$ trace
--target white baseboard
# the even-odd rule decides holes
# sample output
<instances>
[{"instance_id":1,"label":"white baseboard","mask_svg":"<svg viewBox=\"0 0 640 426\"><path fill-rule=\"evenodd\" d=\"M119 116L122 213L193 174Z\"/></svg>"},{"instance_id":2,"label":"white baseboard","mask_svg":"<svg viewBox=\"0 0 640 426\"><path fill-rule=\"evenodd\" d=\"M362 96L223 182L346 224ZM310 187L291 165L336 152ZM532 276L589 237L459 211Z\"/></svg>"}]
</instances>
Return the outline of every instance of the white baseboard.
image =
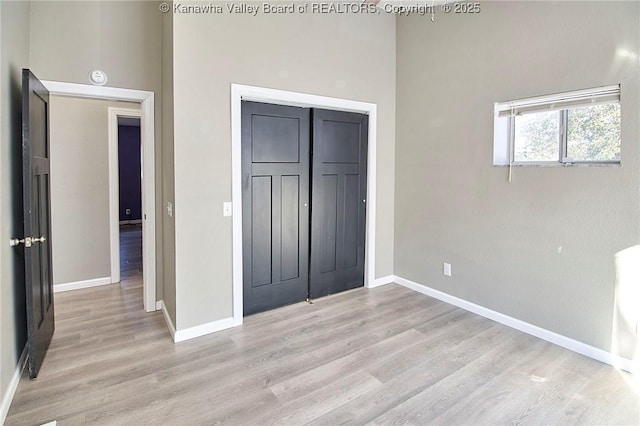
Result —
<instances>
[{"instance_id":1,"label":"white baseboard","mask_svg":"<svg viewBox=\"0 0 640 426\"><path fill-rule=\"evenodd\" d=\"M572 351L624 370L634 374L640 373L639 367L631 360L581 342L520 320L492 310L409 280L396 276L393 281L398 284L418 292L492 320L520 331L534 336Z\"/></svg>"},{"instance_id":2,"label":"white baseboard","mask_svg":"<svg viewBox=\"0 0 640 426\"><path fill-rule=\"evenodd\" d=\"M136 224L143 224L142 219L137 219L139 220L131 220L119 221L120 226L121 225Z\"/></svg>"},{"instance_id":3,"label":"white baseboard","mask_svg":"<svg viewBox=\"0 0 640 426\"><path fill-rule=\"evenodd\" d=\"M381 277L373 280L373 281L374 282L367 286L367 288L374 288L394 282L394 278L396 278L392 275L388 275L388 276Z\"/></svg>"},{"instance_id":4,"label":"white baseboard","mask_svg":"<svg viewBox=\"0 0 640 426\"><path fill-rule=\"evenodd\" d=\"M68 283L56 284L52 287L54 288L54 293L62 292L93 287L105 285L112 284L111 277L102 277L104 278L99 278L81 281L72 282Z\"/></svg>"},{"instance_id":5,"label":"white baseboard","mask_svg":"<svg viewBox=\"0 0 640 426\"><path fill-rule=\"evenodd\" d=\"M25 346L18 361L14 374L6 390L3 394L2 402L0 408L0 424L3 425L5 421L11 404L18 386L24 368L26 364L27 358L27 347Z\"/></svg>"},{"instance_id":6,"label":"white baseboard","mask_svg":"<svg viewBox=\"0 0 640 426\"><path fill-rule=\"evenodd\" d=\"M161 310L166 323L171 335L172 339L175 343L176 330L174 325L164 303L164 301L160 300L162 301L157 301L156 304L157 309Z\"/></svg>"},{"instance_id":7,"label":"white baseboard","mask_svg":"<svg viewBox=\"0 0 640 426\"><path fill-rule=\"evenodd\" d=\"M174 342L178 343L187 340L209 334L236 326L236 324L233 317L229 317L224 319L189 328L182 330L177 330L174 337Z\"/></svg>"},{"instance_id":8,"label":"white baseboard","mask_svg":"<svg viewBox=\"0 0 640 426\"><path fill-rule=\"evenodd\" d=\"M176 330L175 326L172 321L166 308L164 301L158 301L156 304L162 312L166 323L174 342L177 343L212 333L233 327L237 325L232 317L189 328L182 330Z\"/></svg>"}]
</instances>

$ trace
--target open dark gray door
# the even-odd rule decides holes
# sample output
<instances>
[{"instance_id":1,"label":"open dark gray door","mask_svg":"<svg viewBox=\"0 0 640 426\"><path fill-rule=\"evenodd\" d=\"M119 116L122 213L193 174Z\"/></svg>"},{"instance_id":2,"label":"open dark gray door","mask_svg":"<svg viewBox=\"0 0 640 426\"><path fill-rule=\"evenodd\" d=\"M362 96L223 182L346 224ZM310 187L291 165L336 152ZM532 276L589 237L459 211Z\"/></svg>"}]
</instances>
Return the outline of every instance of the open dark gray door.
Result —
<instances>
[{"instance_id":1,"label":"open dark gray door","mask_svg":"<svg viewBox=\"0 0 640 426\"><path fill-rule=\"evenodd\" d=\"M365 285L364 284L365 233L367 174L368 116L360 114L313 109L313 148L311 244L311 273L310 296L316 298Z\"/></svg>"},{"instance_id":2,"label":"open dark gray door","mask_svg":"<svg viewBox=\"0 0 640 426\"><path fill-rule=\"evenodd\" d=\"M308 294L309 210L309 179L310 113L308 109L247 102L242 102L242 172L243 206L243 294L244 315L248 315L305 300Z\"/></svg>"},{"instance_id":3,"label":"open dark gray door","mask_svg":"<svg viewBox=\"0 0 640 426\"><path fill-rule=\"evenodd\" d=\"M27 313L29 374L32 379L37 376L54 332L54 313L50 221L49 108L48 110L49 93L42 83L28 70L24 68L22 80L22 137L23 161L24 237L21 241L24 245L26 297Z\"/></svg>"}]
</instances>

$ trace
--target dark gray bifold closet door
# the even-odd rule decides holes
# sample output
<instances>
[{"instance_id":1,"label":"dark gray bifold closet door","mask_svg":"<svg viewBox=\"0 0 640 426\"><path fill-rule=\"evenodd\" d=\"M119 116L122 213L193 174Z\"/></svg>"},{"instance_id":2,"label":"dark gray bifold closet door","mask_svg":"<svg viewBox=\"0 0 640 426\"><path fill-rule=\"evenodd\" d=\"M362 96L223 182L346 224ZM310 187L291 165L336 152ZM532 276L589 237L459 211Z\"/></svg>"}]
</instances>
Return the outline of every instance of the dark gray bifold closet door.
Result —
<instances>
[{"instance_id":1,"label":"dark gray bifold closet door","mask_svg":"<svg viewBox=\"0 0 640 426\"><path fill-rule=\"evenodd\" d=\"M244 314L248 315L305 300L308 294L309 211L310 137L310 110L302 108L242 102L242 171L243 205L243 296Z\"/></svg>"},{"instance_id":2,"label":"dark gray bifold closet door","mask_svg":"<svg viewBox=\"0 0 640 426\"><path fill-rule=\"evenodd\" d=\"M310 297L315 298L364 285L365 228L367 166L368 116L360 114L314 109L313 114L312 212L311 229L311 276Z\"/></svg>"}]
</instances>

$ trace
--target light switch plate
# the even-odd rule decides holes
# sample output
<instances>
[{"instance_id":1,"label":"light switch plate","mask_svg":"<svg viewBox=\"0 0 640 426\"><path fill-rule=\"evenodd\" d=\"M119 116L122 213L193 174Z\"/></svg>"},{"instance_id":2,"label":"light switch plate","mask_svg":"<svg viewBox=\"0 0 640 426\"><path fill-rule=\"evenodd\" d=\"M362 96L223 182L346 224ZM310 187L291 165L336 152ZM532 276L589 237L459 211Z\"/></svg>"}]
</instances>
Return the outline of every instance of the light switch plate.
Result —
<instances>
[{"instance_id":1,"label":"light switch plate","mask_svg":"<svg viewBox=\"0 0 640 426\"><path fill-rule=\"evenodd\" d=\"M230 202L224 202L223 205L223 216L227 217L232 216L232 203Z\"/></svg>"}]
</instances>

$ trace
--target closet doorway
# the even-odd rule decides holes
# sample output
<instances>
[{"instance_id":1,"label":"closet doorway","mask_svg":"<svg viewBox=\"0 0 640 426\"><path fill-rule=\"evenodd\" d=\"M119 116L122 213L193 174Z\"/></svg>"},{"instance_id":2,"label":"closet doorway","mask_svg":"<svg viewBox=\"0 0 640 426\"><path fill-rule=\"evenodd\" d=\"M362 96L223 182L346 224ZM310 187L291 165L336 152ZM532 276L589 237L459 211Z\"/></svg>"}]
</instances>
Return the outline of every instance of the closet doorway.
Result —
<instances>
[{"instance_id":1,"label":"closet doorway","mask_svg":"<svg viewBox=\"0 0 640 426\"><path fill-rule=\"evenodd\" d=\"M243 101L241 107L242 149L242 192L243 302L244 316L282 306L347 290L364 285L366 220L368 115L358 113L258 103Z\"/></svg>"}]
</instances>

